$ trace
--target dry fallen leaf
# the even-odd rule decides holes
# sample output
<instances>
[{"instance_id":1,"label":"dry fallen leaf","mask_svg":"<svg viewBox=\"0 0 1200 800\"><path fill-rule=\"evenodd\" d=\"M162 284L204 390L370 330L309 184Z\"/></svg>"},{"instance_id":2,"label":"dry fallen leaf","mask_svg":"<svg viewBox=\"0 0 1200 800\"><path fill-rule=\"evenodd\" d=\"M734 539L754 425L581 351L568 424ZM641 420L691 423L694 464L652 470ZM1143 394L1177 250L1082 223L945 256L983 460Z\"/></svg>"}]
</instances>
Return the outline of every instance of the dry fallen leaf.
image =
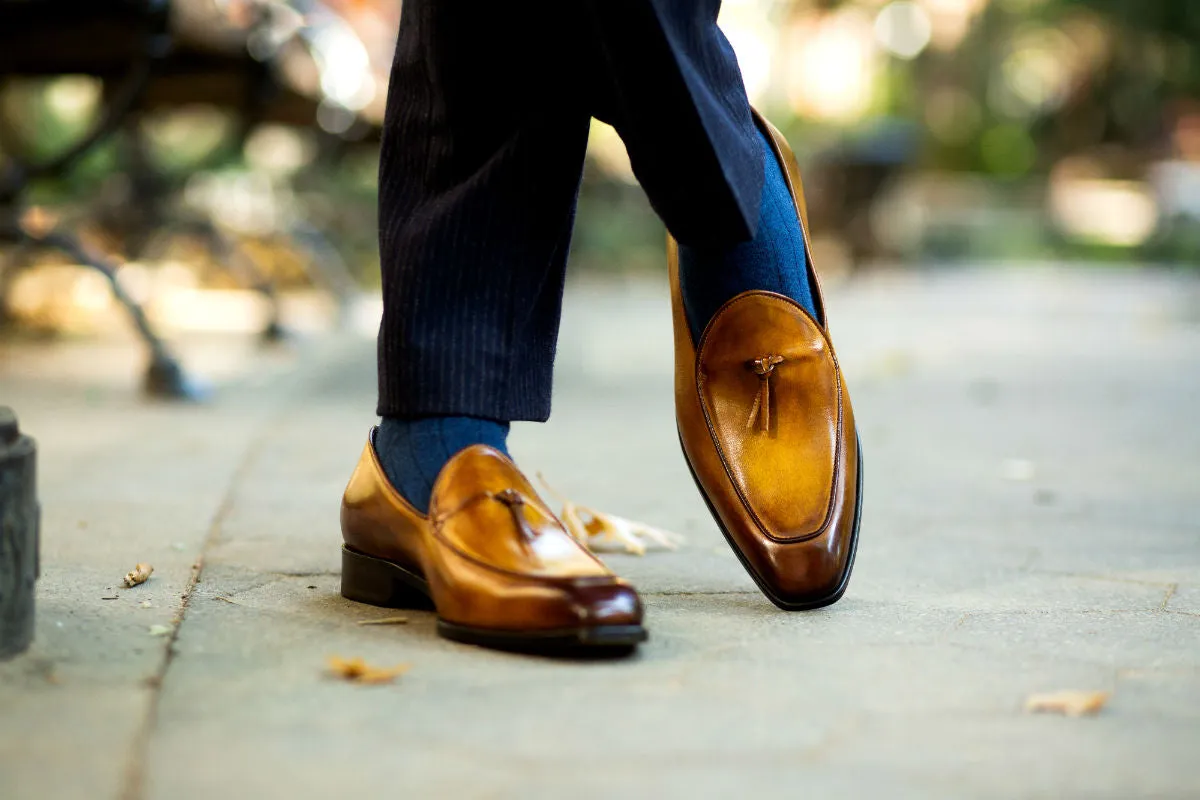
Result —
<instances>
[{"instance_id":1,"label":"dry fallen leaf","mask_svg":"<svg viewBox=\"0 0 1200 800\"><path fill-rule=\"evenodd\" d=\"M156 624L149 627L148 631L151 636L162 636L170 634L173 629L171 626L167 625Z\"/></svg>"},{"instance_id":2,"label":"dry fallen leaf","mask_svg":"<svg viewBox=\"0 0 1200 800\"><path fill-rule=\"evenodd\" d=\"M376 619L360 620L356 623L363 626L372 625L383 625L406 624L409 618L402 616L393 616Z\"/></svg>"},{"instance_id":3,"label":"dry fallen leaf","mask_svg":"<svg viewBox=\"0 0 1200 800\"><path fill-rule=\"evenodd\" d=\"M595 552L623 550L627 553L644 555L649 546L675 550L684 539L680 535L649 526L643 523L604 513L572 502L552 488L542 474L537 476L547 491L559 500L563 507L560 516L566 528L577 541Z\"/></svg>"},{"instance_id":4,"label":"dry fallen leaf","mask_svg":"<svg viewBox=\"0 0 1200 800\"><path fill-rule=\"evenodd\" d=\"M651 527L643 523L604 513L582 506L569 507L565 503L562 515L566 526L573 536L591 549L598 552L622 549L629 554L644 555L649 545L671 550L676 549L682 540L679 535Z\"/></svg>"},{"instance_id":5,"label":"dry fallen leaf","mask_svg":"<svg viewBox=\"0 0 1200 800\"><path fill-rule=\"evenodd\" d=\"M393 682L395 678L410 670L411 664L401 664L388 668L382 668L369 665L361 658L346 659L336 656L331 656L328 660L329 671L332 675L354 683L375 685Z\"/></svg>"},{"instance_id":6,"label":"dry fallen leaf","mask_svg":"<svg viewBox=\"0 0 1200 800\"><path fill-rule=\"evenodd\" d=\"M143 583L150 577L153 572L154 568L150 565L146 563L138 563L133 570L126 574L123 581L126 587L132 587Z\"/></svg>"},{"instance_id":7,"label":"dry fallen leaf","mask_svg":"<svg viewBox=\"0 0 1200 800\"><path fill-rule=\"evenodd\" d=\"M1043 712L1058 713L1073 717L1094 714L1103 708L1112 694L1108 691L1083 691L1067 690L1049 693L1032 694L1026 699L1025 708L1026 712Z\"/></svg>"}]
</instances>

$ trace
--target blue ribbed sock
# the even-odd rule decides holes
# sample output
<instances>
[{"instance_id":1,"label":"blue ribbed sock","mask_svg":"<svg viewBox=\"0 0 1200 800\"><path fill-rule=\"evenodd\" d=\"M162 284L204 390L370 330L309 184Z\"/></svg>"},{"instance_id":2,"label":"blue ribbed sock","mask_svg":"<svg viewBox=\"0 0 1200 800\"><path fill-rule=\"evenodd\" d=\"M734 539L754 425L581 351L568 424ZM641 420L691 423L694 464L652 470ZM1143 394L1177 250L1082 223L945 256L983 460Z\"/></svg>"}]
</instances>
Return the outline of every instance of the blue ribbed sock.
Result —
<instances>
[{"instance_id":1,"label":"blue ribbed sock","mask_svg":"<svg viewBox=\"0 0 1200 800\"><path fill-rule=\"evenodd\" d=\"M375 436L375 447L387 477L400 494L422 513L427 513L434 481L444 465L459 451L473 444L489 445L507 454L506 440L510 427L509 423L464 416L448 416L410 419L384 417Z\"/></svg>"},{"instance_id":2,"label":"blue ribbed sock","mask_svg":"<svg viewBox=\"0 0 1200 800\"><path fill-rule=\"evenodd\" d=\"M728 248L680 247L679 259L682 299L692 334L697 343L708 322L726 301L747 290L766 290L789 296L817 318L811 290L803 235L792 199L781 167L768 140L760 131L759 138L763 150L764 179L757 233L754 239Z\"/></svg>"}]
</instances>

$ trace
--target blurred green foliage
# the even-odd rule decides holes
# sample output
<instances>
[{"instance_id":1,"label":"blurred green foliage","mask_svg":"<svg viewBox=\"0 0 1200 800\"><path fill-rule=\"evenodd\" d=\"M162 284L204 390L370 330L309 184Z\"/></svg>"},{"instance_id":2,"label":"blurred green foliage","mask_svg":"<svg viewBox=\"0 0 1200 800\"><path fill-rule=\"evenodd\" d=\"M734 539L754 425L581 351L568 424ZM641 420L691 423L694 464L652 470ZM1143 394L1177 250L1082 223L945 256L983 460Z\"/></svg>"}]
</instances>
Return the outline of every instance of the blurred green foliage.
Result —
<instances>
[{"instance_id":1,"label":"blurred green foliage","mask_svg":"<svg viewBox=\"0 0 1200 800\"><path fill-rule=\"evenodd\" d=\"M898 4L925 9L931 20L948 8L971 6L970 22L952 46L924 45L911 55L889 55L878 41L880 12L898 3L884 0L762 0L760 13L773 24L771 80L758 102L785 131L814 175L811 202L816 211L836 204L835 195L856 163L875 158L894 176L970 176L972 196L993 212L984 223L963 222L964 214L933 227L920 245L899 255L916 258L1042 255L1192 259L1200 250L1195 222L1186 220L1134 247L1067 241L1049 228L1045 209L1029 205L1061 166L1081 159L1102 178L1144 181L1151 164L1166 158L1198 159L1199 153L1179 153L1179 121L1200 114L1200 0L918 0ZM376 144L339 141L314 129L298 134L309 154L303 165L270 179L282 207L332 236L364 282L376 282L375 211ZM612 159L592 156L585 171L571 258L577 269L636 270L661 269L664 230L639 188L612 167ZM6 150L37 160L59 152L85 130L98 101L99 86L74 77L66 81L0 83L0 160ZM183 187L195 170L227 182L259 169L237 141L234 109L190 109L146 119L142 127L154 168ZM854 12L858 31L869 39L873 66L863 105L852 114L822 116L795 98L797 93L838 76L841 66L821 63L798 79L793 56L819 29L814 21ZM37 182L26 201L85 210L108 195L130 164L132 141L118 138L89 153L69 174ZM852 206L817 217L815 222L857 245L874 195L839 200ZM881 180L878 193L892 185Z\"/></svg>"}]
</instances>

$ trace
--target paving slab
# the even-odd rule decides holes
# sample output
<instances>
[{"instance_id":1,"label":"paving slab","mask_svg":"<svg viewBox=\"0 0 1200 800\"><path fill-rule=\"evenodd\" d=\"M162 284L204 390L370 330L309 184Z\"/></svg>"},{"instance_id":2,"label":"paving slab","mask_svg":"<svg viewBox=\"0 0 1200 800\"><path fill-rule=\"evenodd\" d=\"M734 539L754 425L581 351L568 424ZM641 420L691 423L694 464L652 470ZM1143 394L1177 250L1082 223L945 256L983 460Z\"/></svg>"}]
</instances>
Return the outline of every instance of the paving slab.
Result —
<instances>
[{"instance_id":1,"label":"paving slab","mask_svg":"<svg viewBox=\"0 0 1200 800\"><path fill-rule=\"evenodd\" d=\"M0 398L17 409L22 427L38 439L39 497L43 508L36 640L28 654L0 666L0 798L80 798L125 796L136 777L173 636L208 538L217 528L240 467L274 417L281 400L305 381L298 351L247 351L240 342L220 342L222 358L214 359L211 342L183 348L190 364L219 366L207 373L222 384L221 401L210 406L178 406L142 401L136 394L137 347L128 343L56 342L0 346ZM155 570L149 582L126 590L121 578L139 562L151 563ZM312 347L321 353L333 344Z\"/></svg>"},{"instance_id":2,"label":"paving slab","mask_svg":"<svg viewBox=\"0 0 1200 800\"><path fill-rule=\"evenodd\" d=\"M605 557L644 593L652 639L634 659L565 661L492 652L440 640L431 611L405 611L406 624L359 625L398 613L348 603L338 593L337 499L372 421L374 348L367 338L314 342L270 358L242 350L215 405L195 410L148 407L125 400L124 389L51 369L53 382L0 369L0 387L27 402L26 427L41 435L48 526L37 645L0 671L0 797L154 798L383 796L454 797L723 797L759 794L829 797L1192 797L1200 794L1200 428L1192 419L1200 397L1200 281L1184 272L990 268L872 275L837 288L829 299L833 332L862 426L866 476L863 536L855 577L843 602L813 613L781 613L756 591L707 515L680 458L673 423L669 308L662 280L578 281L568 291L551 423L515 425L511 445L519 462L573 500L685 534L679 551ZM1025 714L1027 694L1062 689L1111 691L1109 705L1093 718ZM393 686L357 687L329 677L324 660L334 654L411 667ZM153 581L107 602L108 586L145 554L157 563ZM150 636L150 625L178 623L169 637Z\"/></svg>"}]
</instances>

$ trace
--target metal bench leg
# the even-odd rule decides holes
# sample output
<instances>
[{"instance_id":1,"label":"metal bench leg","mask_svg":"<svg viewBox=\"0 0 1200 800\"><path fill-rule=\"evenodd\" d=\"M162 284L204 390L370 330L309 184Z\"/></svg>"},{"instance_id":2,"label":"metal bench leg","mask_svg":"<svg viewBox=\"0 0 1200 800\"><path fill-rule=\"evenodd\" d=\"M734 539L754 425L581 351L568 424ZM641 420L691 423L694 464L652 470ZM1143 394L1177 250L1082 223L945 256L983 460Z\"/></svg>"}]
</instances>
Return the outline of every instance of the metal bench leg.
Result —
<instances>
[{"instance_id":1,"label":"metal bench leg","mask_svg":"<svg viewBox=\"0 0 1200 800\"><path fill-rule=\"evenodd\" d=\"M260 335L264 342L277 342L287 339L287 332L281 321L281 310L278 292L272 281L233 239L218 228L216 224L207 218L189 215L183 218L174 217L158 224L160 228L170 228L171 232L196 236L200 239L213 257L243 285L261 294L269 303L270 315L266 326ZM152 242L146 246L135 248L131 256L139 260L157 261L161 254Z\"/></svg>"},{"instance_id":2,"label":"metal bench leg","mask_svg":"<svg viewBox=\"0 0 1200 800\"><path fill-rule=\"evenodd\" d=\"M353 302L360 294L360 288L341 254L322 231L307 222L300 221L294 224L289 231L291 238L306 251L305 265L309 276L315 284L324 286L338 300L338 324L343 327L348 324Z\"/></svg>"},{"instance_id":3,"label":"metal bench leg","mask_svg":"<svg viewBox=\"0 0 1200 800\"><path fill-rule=\"evenodd\" d=\"M118 281L116 275L116 266L106 258L89 250L75 237L56 231L40 234L29 231L18 223L0 223L0 237L58 250L77 262L100 272L108 281L114 297L127 311L138 333L149 349L150 359L143 381L143 391L150 396L163 399L194 401L205 399L210 393L207 388L187 376L178 360L152 329L141 306L131 298Z\"/></svg>"},{"instance_id":4,"label":"metal bench leg","mask_svg":"<svg viewBox=\"0 0 1200 800\"><path fill-rule=\"evenodd\" d=\"M200 232L209 242L213 252L221 263L227 265L227 269L249 287L263 295L269 304L270 316L267 325L260 334L262 341L270 343L279 342L287 339L287 332L281 321L281 310L278 292L273 282L243 250L211 221L205 220L196 224Z\"/></svg>"}]
</instances>

